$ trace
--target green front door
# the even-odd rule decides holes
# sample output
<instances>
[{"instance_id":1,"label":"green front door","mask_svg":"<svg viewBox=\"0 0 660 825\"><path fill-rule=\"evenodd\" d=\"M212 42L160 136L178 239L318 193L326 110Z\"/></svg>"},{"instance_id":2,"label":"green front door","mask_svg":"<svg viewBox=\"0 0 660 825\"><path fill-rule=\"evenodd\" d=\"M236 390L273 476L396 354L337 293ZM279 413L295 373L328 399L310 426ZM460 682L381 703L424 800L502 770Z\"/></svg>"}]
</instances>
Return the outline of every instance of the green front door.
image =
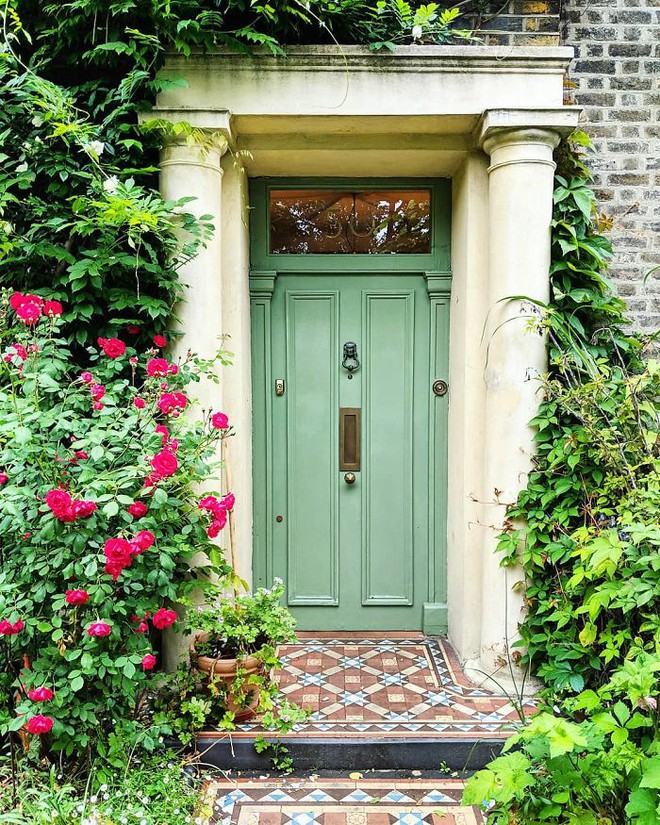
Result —
<instances>
[{"instance_id":1,"label":"green front door","mask_svg":"<svg viewBox=\"0 0 660 825\"><path fill-rule=\"evenodd\" d=\"M352 256L346 267L338 257L292 256L277 270L253 270L251 280L253 330L252 347L254 410L254 585L268 586L276 576L285 580L288 604L303 630L422 630L441 633L446 627L445 535L447 398L433 391L434 381L446 378L448 337L448 273L443 270L415 272L409 263L396 272L393 255L378 272L374 255L359 269L360 256Z\"/></svg>"},{"instance_id":2,"label":"green front door","mask_svg":"<svg viewBox=\"0 0 660 825\"><path fill-rule=\"evenodd\" d=\"M419 629L428 555L428 407L429 299L423 276L363 276L352 274L325 276L298 274L278 277L272 304L272 376L284 382L284 394L273 399L272 416L274 481L271 499L276 523L273 534L273 572L287 582L288 601L302 628L365 629ZM355 343L357 356L343 364L345 343Z\"/></svg>"}]
</instances>

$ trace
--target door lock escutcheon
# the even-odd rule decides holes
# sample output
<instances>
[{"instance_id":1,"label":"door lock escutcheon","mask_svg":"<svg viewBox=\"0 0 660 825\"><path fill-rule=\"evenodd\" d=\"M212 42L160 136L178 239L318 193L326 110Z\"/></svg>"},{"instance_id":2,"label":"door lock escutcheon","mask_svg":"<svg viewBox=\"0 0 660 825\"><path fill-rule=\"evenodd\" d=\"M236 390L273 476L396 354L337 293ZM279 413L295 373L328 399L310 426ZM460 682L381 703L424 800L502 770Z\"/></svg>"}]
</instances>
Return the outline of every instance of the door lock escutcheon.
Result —
<instances>
[{"instance_id":1,"label":"door lock escutcheon","mask_svg":"<svg viewBox=\"0 0 660 825\"><path fill-rule=\"evenodd\" d=\"M285 383L284 379L275 379L275 392L276 396L283 396L285 392Z\"/></svg>"},{"instance_id":2,"label":"door lock escutcheon","mask_svg":"<svg viewBox=\"0 0 660 825\"><path fill-rule=\"evenodd\" d=\"M439 379L433 382L432 389L434 394L439 397L445 396L447 394L449 387L447 382L441 379Z\"/></svg>"}]
</instances>

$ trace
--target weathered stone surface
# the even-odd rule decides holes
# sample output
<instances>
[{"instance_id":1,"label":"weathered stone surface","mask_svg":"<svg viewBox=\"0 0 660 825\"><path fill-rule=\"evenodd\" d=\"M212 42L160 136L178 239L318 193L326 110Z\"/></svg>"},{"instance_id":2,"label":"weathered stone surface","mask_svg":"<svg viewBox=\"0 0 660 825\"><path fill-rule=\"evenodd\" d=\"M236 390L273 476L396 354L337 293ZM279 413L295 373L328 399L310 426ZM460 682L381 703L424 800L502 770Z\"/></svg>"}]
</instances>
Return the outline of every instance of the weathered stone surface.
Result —
<instances>
[{"instance_id":1,"label":"weathered stone surface","mask_svg":"<svg viewBox=\"0 0 660 825\"><path fill-rule=\"evenodd\" d=\"M646 274L660 263L660 9L656 0L566 0L562 16L562 44L575 46L576 56L570 71L570 79L576 86L572 94L575 103L584 107L586 116L585 129L592 137L597 153L594 160L597 194L602 210L615 219L610 236L615 248L610 274L620 293L627 301L634 321L641 329L654 330L660 328L660 269L645 281Z\"/></svg>"}]
</instances>

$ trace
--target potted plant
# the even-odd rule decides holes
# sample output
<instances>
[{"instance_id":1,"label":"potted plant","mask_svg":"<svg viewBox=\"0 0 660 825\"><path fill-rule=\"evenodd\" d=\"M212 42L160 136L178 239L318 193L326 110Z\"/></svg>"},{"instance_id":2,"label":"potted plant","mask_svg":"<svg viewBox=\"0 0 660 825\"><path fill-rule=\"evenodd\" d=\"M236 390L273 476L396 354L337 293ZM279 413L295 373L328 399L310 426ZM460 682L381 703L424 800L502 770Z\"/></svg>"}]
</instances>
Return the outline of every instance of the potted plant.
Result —
<instances>
[{"instance_id":1,"label":"potted plant","mask_svg":"<svg viewBox=\"0 0 660 825\"><path fill-rule=\"evenodd\" d=\"M272 589L261 588L256 591L237 595L230 601L220 599L214 604L199 608L190 618L190 626L198 630L190 644L190 659L192 668L197 671L205 688L212 696L221 700L224 708L224 723L242 721L259 712L271 711L279 689L272 677L273 672L282 666L276 650L278 645L294 639L295 621L287 608L280 603L284 590L283 582L277 578Z\"/></svg>"}]
</instances>

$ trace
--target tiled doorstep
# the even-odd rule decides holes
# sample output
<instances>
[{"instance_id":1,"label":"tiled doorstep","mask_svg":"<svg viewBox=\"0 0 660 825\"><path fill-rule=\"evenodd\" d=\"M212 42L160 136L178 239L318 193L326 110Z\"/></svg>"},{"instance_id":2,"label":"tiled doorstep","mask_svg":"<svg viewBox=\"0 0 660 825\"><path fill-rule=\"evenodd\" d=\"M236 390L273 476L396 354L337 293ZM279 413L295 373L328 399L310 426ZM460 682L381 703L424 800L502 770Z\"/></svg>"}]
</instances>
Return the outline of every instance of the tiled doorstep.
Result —
<instances>
[{"instance_id":1,"label":"tiled doorstep","mask_svg":"<svg viewBox=\"0 0 660 825\"><path fill-rule=\"evenodd\" d=\"M484 821L477 809L459 805L465 781L458 779L403 779L374 775L368 778L353 779L349 777L329 779L319 777L275 779L246 779L211 781L205 786L202 810L207 825L477 825Z\"/></svg>"},{"instance_id":2,"label":"tiled doorstep","mask_svg":"<svg viewBox=\"0 0 660 825\"><path fill-rule=\"evenodd\" d=\"M279 677L283 693L312 712L308 720L278 740L288 748L297 768L305 770L328 769L437 769L442 763L453 770L475 770L495 756L519 719L509 697L477 687L467 680L448 641L411 634L350 634L335 636L308 634L280 651L285 665ZM252 744L256 736L274 738L254 720L243 724L233 734L204 732L197 745L212 765L247 770L265 770L269 767L268 757L256 755ZM526 713L533 709L532 699L524 702Z\"/></svg>"}]
</instances>

